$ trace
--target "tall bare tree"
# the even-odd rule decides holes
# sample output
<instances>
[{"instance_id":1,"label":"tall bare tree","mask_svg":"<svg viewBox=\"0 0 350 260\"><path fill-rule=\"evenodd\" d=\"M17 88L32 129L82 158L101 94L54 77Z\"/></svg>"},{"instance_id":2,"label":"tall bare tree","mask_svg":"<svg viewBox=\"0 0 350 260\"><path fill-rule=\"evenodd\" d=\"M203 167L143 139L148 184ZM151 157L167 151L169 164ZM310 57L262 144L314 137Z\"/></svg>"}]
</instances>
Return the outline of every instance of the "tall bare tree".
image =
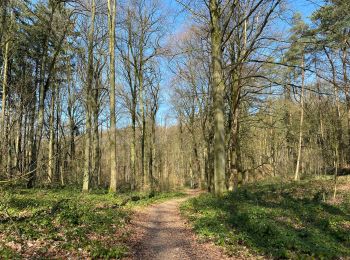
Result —
<instances>
[{"instance_id":1,"label":"tall bare tree","mask_svg":"<svg viewBox=\"0 0 350 260\"><path fill-rule=\"evenodd\" d=\"M110 66L110 127L111 131L110 136L110 159L111 163L110 168L111 173L110 182L110 192L116 192L117 186L117 162L116 139L116 119L115 96L116 92L115 87L115 35L116 13L116 0L108 0L108 13L109 35L109 44Z\"/></svg>"},{"instance_id":2,"label":"tall bare tree","mask_svg":"<svg viewBox=\"0 0 350 260\"><path fill-rule=\"evenodd\" d=\"M95 25L96 5L95 0L91 0L91 13L90 26L88 38L88 65L86 89L86 121L85 125L86 129L85 150L85 161L83 177L83 191L87 192L90 188L91 176L91 161L92 127L92 110L93 102L92 91L94 68L94 56L93 58L94 52L94 37Z\"/></svg>"}]
</instances>

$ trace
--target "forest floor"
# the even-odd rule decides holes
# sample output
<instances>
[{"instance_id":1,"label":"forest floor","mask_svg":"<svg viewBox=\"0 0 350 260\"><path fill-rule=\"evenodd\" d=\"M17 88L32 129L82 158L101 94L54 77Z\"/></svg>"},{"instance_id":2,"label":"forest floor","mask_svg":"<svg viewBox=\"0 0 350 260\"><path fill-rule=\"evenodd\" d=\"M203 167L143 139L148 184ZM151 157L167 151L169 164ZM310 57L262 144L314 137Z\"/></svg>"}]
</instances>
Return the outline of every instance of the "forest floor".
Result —
<instances>
[{"instance_id":1,"label":"forest floor","mask_svg":"<svg viewBox=\"0 0 350 260\"><path fill-rule=\"evenodd\" d=\"M240 187L237 191L231 192L220 198L207 194L202 194L183 203L180 210L189 220L199 239L206 241L211 241L225 249L227 255L247 259L265 258L270 259L350 259L350 177L341 177L338 182L336 199L333 198L334 179L308 180L297 182L284 183L280 182L253 184Z\"/></svg>"},{"instance_id":2,"label":"forest floor","mask_svg":"<svg viewBox=\"0 0 350 260\"><path fill-rule=\"evenodd\" d=\"M186 196L183 192L158 193L154 194L140 193L110 194L104 190L99 190L84 194L77 189L21 189L12 187L11 189L0 189L0 259L115 259L130 255L127 241L130 236L128 225L135 208L139 209L143 207L177 197Z\"/></svg>"},{"instance_id":3,"label":"forest floor","mask_svg":"<svg viewBox=\"0 0 350 260\"><path fill-rule=\"evenodd\" d=\"M161 193L152 194L142 193L109 194L103 189L86 194L74 189L37 189L31 190L15 188L7 189L0 189L0 259L115 259L119 258L134 259L229 259L350 259L350 177L341 177L338 182L337 197L333 199L334 180L330 179L293 182L261 182L243 186L234 192L230 192L221 197L196 191Z\"/></svg>"},{"instance_id":4,"label":"forest floor","mask_svg":"<svg viewBox=\"0 0 350 260\"><path fill-rule=\"evenodd\" d=\"M179 208L180 204L192 197L199 195L200 191L187 191L188 197L168 200L160 204L156 204L146 208L139 210L131 220L131 239L130 243L133 253L128 259L157 260L173 260L177 259L186 260L201 260L205 259L218 260L228 258L223 254L223 250L211 243L199 243L193 232L181 214Z\"/></svg>"}]
</instances>

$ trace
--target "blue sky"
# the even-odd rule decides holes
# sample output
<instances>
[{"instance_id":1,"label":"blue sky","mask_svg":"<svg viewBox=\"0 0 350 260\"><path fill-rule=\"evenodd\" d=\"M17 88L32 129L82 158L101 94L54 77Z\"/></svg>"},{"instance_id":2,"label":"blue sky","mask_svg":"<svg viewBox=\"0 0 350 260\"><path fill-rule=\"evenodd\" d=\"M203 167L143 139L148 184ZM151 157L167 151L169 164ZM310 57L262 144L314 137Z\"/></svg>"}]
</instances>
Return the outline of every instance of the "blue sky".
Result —
<instances>
[{"instance_id":1,"label":"blue sky","mask_svg":"<svg viewBox=\"0 0 350 260\"><path fill-rule=\"evenodd\" d=\"M300 12L307 21L308 16L309 17L310 17L313 11L324 4L324 0L285 0L288 9L290 9L295 12ZM180 10L183 8L175 1L177 0L163 0L162 3L164 3L170 8L176 10ZM178 25L180 25L184 22L183 17L184 19L185 15L180 13L176 13L178 14L177 18Z\"/></svg>"},{"instance_id":2,"label":"blue sky","mask_svg":"<svg viewBox=\"0 0 350 260\"><path fill-rule=\"evenodd\" d=\"M299 12L303 14L304 18L306 18L310 16L314 10L315 10L324 4L324 1L318 0L293 0L295 1L289 0L289 4L293 10L299 11Z\"/></svg>"},{"instance_id":3,"label":"blue sky","mask_svg":"<svg viewBox=\"0 0 350 260\"><path fill-rule=\"evenodd\" d=\"M315 10L324 4L324 0L285 0L287 9L289 10L285 17L292 17L293 13L297 12L301 13L303 18L308 21L310 16ZM174 0L158 0L171 12L169 17L171 21L170 33L176 33L177 31L181 31L188 21L187 16L185 12L180 11L184 9ZM158 122L163 124L166 117L168 121L167 124L174 120L173 115L171 119L167 117L174 114L170 109L171 107L169 103L169 95L171 91L169 85L171 74L165 67L162 72L165 72L165 78L163 82L163 94L162 92L163 99L160 108L158 116ZM286 22L280 21L280 27L284 31L288 31L290 25ZM32 4L38 2L38 0L32 0ZM117 0L117 4L121 1L129 1L127 0ZM99 0L95 0L98 2Z\"/></svg>"},{"instance_id":4,"label":"blue sky","mask_svg":"<svg viewBox=\"0 0 350 260\"><path fill-rule=\"evenodd\" d=\"M303 18L308 22L310 17L314 11L318 8L323 5L324 0L286 0L286 7L288 11L284 16L291 18L295 12L301 13ZM179 31L185 26L188 21L184 12L179 12L183 8L174 0L163 0L162 2L168 7L173 10L175 14L173 19L174 24L172 29L172 33ZM170 111L170 104L168 104L169 100L166 96L170 93L169 88L169 82L167 79L163 82L165 85L163 89L167 92L162 94L166 98L160 108L158 119L159 122L162 123L162 117L164 121L165 117L170 115L174 111ZM280 26L281 31L288 31L291 26L287 23L280 20Z\"/></svg>"}]
</instances>

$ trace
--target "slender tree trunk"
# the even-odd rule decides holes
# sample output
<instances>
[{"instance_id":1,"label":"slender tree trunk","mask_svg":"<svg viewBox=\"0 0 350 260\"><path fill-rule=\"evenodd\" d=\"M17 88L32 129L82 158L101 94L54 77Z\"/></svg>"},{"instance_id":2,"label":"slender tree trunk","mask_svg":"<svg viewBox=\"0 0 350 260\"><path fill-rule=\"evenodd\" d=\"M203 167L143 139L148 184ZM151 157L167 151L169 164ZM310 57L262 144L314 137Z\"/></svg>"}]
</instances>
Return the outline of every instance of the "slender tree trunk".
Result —
<instances>
[{"instance_id":1,"label":"slender tree trunk","mask_svg":"<svg viewBox=\"0 0 350 260\"><path fill-rule=\"evenodd\" d=\"M27 170L29 179L27 183L27 188L33 188L33 187L35 180L36 174L35 176L36 166L36 148L35 133L34 124L35 126L36 108L36 91L33 91L32 94L31 98L31 102L29 110L29 120L28 141L28 147L29 145L28 152L28 166L29 166ZM38 67L38 62L36 62L36 67L35 72L36 78L35 82L35 86L37 86L39 80L41 80L37 78L39 68Z\"/></svg>"},{"instance_id":2,"label":"slender tree trunk","mask_svg":"<svg viewBox=\"0 0 350 260\"><path fill-rule=\"evenodd\" d=\"M291 113L290 109L291 101L291 90L290 86L291 82L291 76L289 72L288 75L288 85L287 83L284 89L284 114L285 119L284 121L284 125L286 129L285 137L286 141L286 151L287 159L285 163L285 169L288 170L289 166L289 162L293 162L293 166L294 165L295 155L295 151L292 138L291 125Z\"/></svg>"},{"instance_id":3,"label":"slender tree trunk","mask_svg":"<svg viewBox=\"0 0 350 260\"><path fill-rule=\"evenodd\" d=\"M336 199L337 189L338 173L339 157L338 151L338 147L336 145L335 154L335 158L336 158L335 163L335 167L334 182L334 186L333 197L334 201Z\"/></svg>"},{"instance_id":4,"label":"slender tree trunk","mask_svg":"<svg viewBox=\"0 0 350 260\"><path fill-rule=\"evenodd\" d=\"M155 152L156 134L156 128L155 115L152 115L151 129L150 136L150 146L149 167L149 180L150 190L153 192L155 190L154 183L155 163Z\"/></svg>"},{"instance_id":5,"label":"slender tree trunk","mask_svg":"<svg viewBox=\"0 0 350 260\"><path fill-rule=\"evenodd\" d=\"M12 178L12 144L11 140L13 140L13 137L12 132L10 128L11 128L11 120L10 117L8 121L7 119L7 126L6 124L7 130L6 138L7 150L7 155L6 172L9 179Z\"/></svg>"},{"instance_id":6,"label":"slender tree trunk","mask_svg":"<svg viewBox=\"0 0 350 260\"><path fill-rule=\"evenodd\" d=\"M1 43L4 36L5 33L6 35L7 25L7 19L6 21L8 5L8 0L2 0L1 6L2 14L1 26L0 37L0 41Z\"/></svg>"},{"instance_id":7,"label":"slender tree trunk","mask_svg":"<svg viewBox=\"0 0 350 260\"><path fill-rule=\"evenodd\" d=\"M93 156L92 160L94 185L100 186L101 178L101 171L100 156L100 149L99 128L99 99L100 75L98 72L95 78L96 78L95 88L94 91L93 112L93 144Z\"/></svg>"},{"instance_id":8,"label":"slender tree trunk","mask_svg":"<svg viewBox=\"0 0 350 260\"><path fill-rule=\"evenodd\" d=\"M134 59L134 63L136 62L135 60L132 43L132 35L131 12L128 8L127 25L128 35L127 54L126 67L128 78L131 95L132 100L131 101L131 106L130 111L132 123L132 139L130 143L130 174L129 178L130 186L131 190L135 190L136 186L136 133L137 99L136 74L134 77L134 83L132 77L131 60Z\"/></svg>"},{"instance_id":9,"label":"slender tree trunk","mask_svg":"<svg viewBox=\"0 0 350 260\"><path fill-rule=\"evenodd\" d=\"M131 190L135 190L136 172L136 101L133 100L132 117L132 138L130 146L130 160L131 172L130 176Z\"/></svg>"},{"instance_id":10,"label":"slender tree trunk","mask_svg":"<svg viewBox=\"0 0 350 260\"><path fill-rule=\"evenodd\" d=\"M345 95L346 100L347 116L348 136L348 142L347 161L349 165L350 163L350 92L349 88L350 88L348 81L347 70L347 49L345 48L343 48L342 53L342 62L343 76Z\"/></svg>"},{"instance_id":11,"label":"slender tree trunk","mask_svg":"<svg viewBox=\"0 0 350 260\"><path fill-rule=\"evenodd\" d=\"M49 148L48 167L48 183L51 184L54 182L55 164L55 154L54 156L55 138L54 126L55 118L55 104L56 100L55 95L55 90L52 91L51 102L51 107L49 125Z\"/></svg>"},{"instance_id":12,"label":"slender tree trunk","mask_svg":"<svg viewBox=\"0 0 350 260\"><path fill-rule=\"evenodd\" d=\"M91 151L92 135L91 131L92 121L92 106L93 102L92 97L92 90L94 67L93 61L94 39L94 28L96 7L95 4L95 0L92 0L91 9L91 20L89 33L88 40L88 70L87 75L86 98L86 129L85 152L85 158L83 178L83 191L85 192L89 191L90 187L91 177Z\"/></svg>"},{"instance_id":13,"label":"slender tree trunk","mask_svg":"<svg viewBox=\"0 0 350 260\"><path fill-rule=\"evenodd\" d=\"M8 85L7 87L8 81L8 71L9 53L9 49L10 41L11 40L7 39L5 45L4 57L3 62L3 69L2 94L2 102L1 121L1 128L2 138L3 138L5 134L6 124L6 117L7 95Z\"/></svg>"},{"instance_id":14,"label":"slender tree trunk","mask_svg":"<svg viewBox=\"0 0 350 260\"><path fill-rule=\"evenodd\" d=\"M9 49L10 41L7 36L6 38L5 49L3 55L3 71L2 92L2 103L1 120L0 125L1 123L0 135L1 133L2 153L3 155L7 154L8 155L9 148L10 146L7 133L6 132L6 127L8 123L6 119L7 96L8 85L8 73L9 53ZM9 179L10 177L10 172L8 171L8 160L3 164L7 166L3 168L6 168L6 173ZM5 156L2 158L6 158Z\"/></svg>"},{"instance_id":15,"label":"slender tree trunk","mask_svg":"<svg viewBox=\"0 0 350 260\"><path fill-rule=\"evenodd\" d=\"M294 179L296 181L300 179L300 172L299 174L302 157L302 149L303 141L302 143L303 136L303 132L304 112L304 83L305 79L304 62L304 55L302 58L301 70L302 68L302 75L301 98L300 96L301 102L301 109L300 120L299 133L298 150L297 161Z\"/></svg>"},{"instance_id":16,"label":"slender tree trunk","mask_svg":"<svg viewBox=\"0 0 350 260\"><path fill-rule=\"evenodd\" d=\"M110 168L110 186L109 190L112 192L116 192L117 188L117 167L116 134L116 126L115 91L115 32L116 4L115 0L108 0L109 32L109 42L110 64L110 148L109 146L110 152L110 159L111 163Z\"/></svg>"},{"instance_id":17,"label":"slender tree trunk","mask_svg":"<svg viewBox=\"0 0 350 260\"><path fill-rule=\"evenodd\" d=\"M34 130L35 114L35 109L33 109L30 114L30 121L29 138L28 136L29 142L29 152L28 156L29 160L29 168L28 170L29 180L27 184L27 188L33 188L33 187L35 180L36 175L34 174L36 170L37 161L36 150L35 132ZM35 107L35 103L34 101L33 107Z\"/></svg>"},{"instance_id":18,"label":"slender tree trunk","mask_svg":"<svg viewBox=\"0 0 350 260\"><path fill-rule=\"evenodd\" d=\"M237 189L239 180L239 175L242 171L241 166L241 157L239 139L239 111L238 104L236 105L234 109L233 115L232 132L232 141L231 162L231 167L233 178L233 187L230 187L230 189Z\"/></svg>"},{"instance_id":19,"label":"slender tree trunk","mask_svg":"<svg viewBox=\"0 0 350 260\"><path fill-rule=\"evenodd\" d=\"M27 161L28 155L27 150L28 152L28 130L30 126L30 125L28 122L28 120L29 116L28 111L26 111L24 107L23 116L24 116L23 123L23 128L22 139L20 143L20 152L19 156L20 166L19 171L23 174L28 167Z\"/></svg>"},{"instance_id":20,"label":"slender tree trunk","mask_svg":"<svg viewBox=\"0 0 350 260\"><path fill-rule=\"evenodd\" d=\"M179 130L180 148L180 162L181 180L181 185L183 186L185 185L186 173L186 169L184 149L185 145L184 144L184 134L183 127L182 118L179 118ZM179 173L180 175L180 172Z\"/></svg>"},{"instance_id":21,"label":"slender tree trunk","mask_svg":"<svg viewBox=\"0 0 350 260\"><path fill-rule=\"evenodd\" d=\"M138 77L139 87L139 99L140 105L139 103L140 108L140 112L142 119L142 126L141 147L141 169L140 184L140 188L143 189L144 187L144 181L146 169L146 120L145 113L144 100L143 77L142 72L143 74L142 64L140 64L140 68L138 72L139 73ZM140 59L142 59L142 57L140 54ZM140 63L142 63L141 60Z\"/></svg>"},{"instance_id":22,"label":"slender tree trunk","mask_svg":"<svg viewBox=\"0 0 350 260\"><path fill-rule=\"evenodd\" d=\"M65 184L65 180L64 173L65 166L64 168L65 154L64 149L62 149L62 138L60 138L60 131L62 112L62 102L61 97L60 88L57 88L56 93L56 127L56 134L55 138L56 142L55 143L56 155L54 159L56 165L55 170L55 177L56 181L60 183L60 184L62 188Z\"/></svg>"},{"instance_id":23,"label":"slender tree trunk","mask_svg":"<svg viewBox=\"0 0 350 260\"><path fill-rule=\"evenodd\" d=\"M20 107L19 119L18 117L16 132L15 149L15 165L14 165L20 172L21 168L21 154L22 150L21 145L22 139L23 113L24 106L22 104Z\"/></svg>"},{"instance_id":24,"label":"slender tree trunk","mask_svg":"<svg viewBox=\"0 0 350 260\"><path fill-rule=\"evenodd\" d=\"M2 108L0 120L0 153L1 151L0 160L0 166L3 166L4 172L6 172L6 166L4 162L6 157L5 154L7 154L6 149L6 145L8 145L6 142L6 114L5 116L6 110L7 88L8 65L10 40L8 36L7 29L7 18L8 0L3 0L1 4L2 10L2 15L0 37L0 46L3 42L3 39L5 43L2 51L3 57L3 70L2 93Z\"/></svg>"},{"instance_id":25,"label":"slender tree trunk","mask_svg":"<svg viewBox=\"0 0 350 260\"><path fill-rule=\"evenodd\" d=\"M220 17L219 2L216 0L210 0L209 5L211 17L211 49L212 69L214 100L214 165L214 184L215 194L220 195L226 191L225 176L225 138L224 115L224 84L222 66L222 34L220 22Z\"/></svg>"},{"instance_id":26,"label":"slender tree trunk","mask_svg":"<svg viewBox=\"0 0 350 260\"><path fill-rule=\"evenodd\" d=\"M91 127L92 123L91 116L91 105L89 99L90 99L89 95L91 95L91 91L87 89L86 92L90 94L87 94L86 115L86 123L85 127L86 127L85 148L85 152L83 180L83 191L85 192L89 191L90 187L91 177L91 146L92 140Z\"/></svg>"},{"instance_id":27,"label":"slender tree trunk","mask_svg":"<svg viewBox=\"0 0 350 260\"><path fill-rule=\"evenodd\" d=\"M68 106L67 111L68 109L69 125L69 158L68 169L70 173L74 172L75 176L75 184L79 183L78 182L78 178L77 175L78 173L77 168L76 170L74 166L75 162L75 124L73 110L73 94L71 88L71 76L70 65L68 65L68 94Z\"/></svg>"}]
</instances>

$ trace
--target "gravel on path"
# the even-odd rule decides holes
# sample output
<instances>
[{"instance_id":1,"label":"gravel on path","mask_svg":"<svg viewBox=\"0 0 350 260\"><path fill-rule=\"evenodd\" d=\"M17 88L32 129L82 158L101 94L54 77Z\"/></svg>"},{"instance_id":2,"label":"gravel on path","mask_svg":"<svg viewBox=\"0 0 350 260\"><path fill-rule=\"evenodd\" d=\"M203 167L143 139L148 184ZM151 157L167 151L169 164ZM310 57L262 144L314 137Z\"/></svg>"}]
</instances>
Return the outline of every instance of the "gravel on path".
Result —
<instances>
[{"instance_id":1,"label":"gravel on path","mask_svg":"<svg viewBox=\"0 0 350 260\"><path fill-rule=\"evenodd\" d=\"M210 243L199 243L191 229L180 214L179 207L180 204L191 197L198 195L200 191L188 191L188 195L185 198L169 200L160 204L153 205L137 212L131 222L132 237L130 242L133 252L129 259L156 260L185 260L189 259L194 260L198 259L203 260L208 259L219 260L230 259L223 254L221 249Z\"/></svg>"}]
</instances>

